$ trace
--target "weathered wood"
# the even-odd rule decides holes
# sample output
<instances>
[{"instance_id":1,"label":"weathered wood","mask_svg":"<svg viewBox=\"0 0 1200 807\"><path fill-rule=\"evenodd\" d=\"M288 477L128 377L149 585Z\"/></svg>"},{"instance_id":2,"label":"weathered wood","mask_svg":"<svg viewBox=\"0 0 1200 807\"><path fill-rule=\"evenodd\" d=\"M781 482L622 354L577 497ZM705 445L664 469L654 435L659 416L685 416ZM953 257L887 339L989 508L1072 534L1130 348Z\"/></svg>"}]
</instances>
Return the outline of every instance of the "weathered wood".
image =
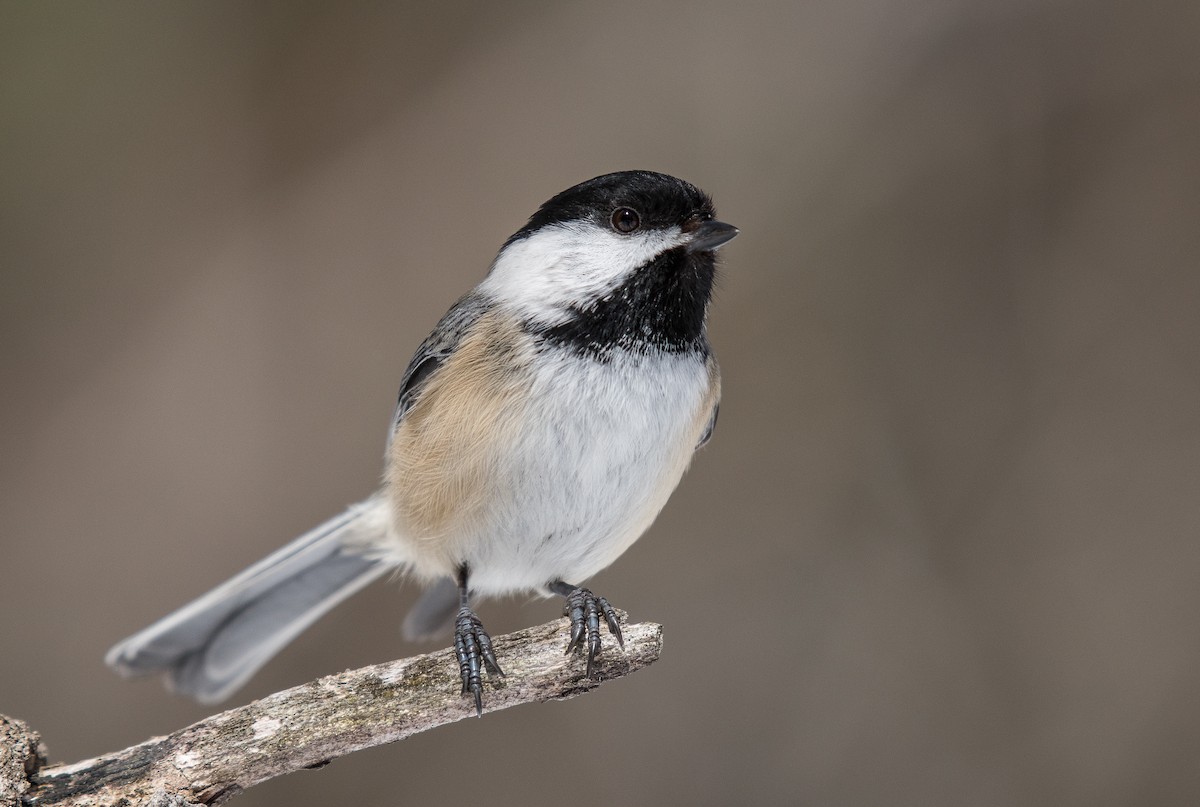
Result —
<instances>
[{"instance_id":1,"label":"weathered wood","mask_svg":"<svg viewBox=\"0 0 1200 807\"><path fill-rule=\"evenodd\" d=\"M175 806L217 804L258 783L286 773L315 766L357 750L400 740L413 734L474 715L473 701L459 694L461 685L453 651L447 650L325 677L213 716L166 736L149 740L125 750L70 765L42 766L36 755L38 737L23 724L0 717L0 806L20 803L34 807L133 805ZM507 677L492 680L485 690L485 713L524 703L570 698L656 661L661 651L662 633L660 625L645 623L624 626L624 652L609 638L596 662L594 681L584 677L585 661L578 655L566 656L568 622L564 619L495 638L495 648Z\"/></svg>"},{"instance_id":2,"label":"weathered wood","mask_svg":"<svg viewBox=\"0 0 1200 807\"><path fill-rule=\"evenodd\" d=\"M39 735L22 721L0 715L0 807L17 807L30 788L29 777L45 761L41 756Z\"/></svg>"}]
</instances>

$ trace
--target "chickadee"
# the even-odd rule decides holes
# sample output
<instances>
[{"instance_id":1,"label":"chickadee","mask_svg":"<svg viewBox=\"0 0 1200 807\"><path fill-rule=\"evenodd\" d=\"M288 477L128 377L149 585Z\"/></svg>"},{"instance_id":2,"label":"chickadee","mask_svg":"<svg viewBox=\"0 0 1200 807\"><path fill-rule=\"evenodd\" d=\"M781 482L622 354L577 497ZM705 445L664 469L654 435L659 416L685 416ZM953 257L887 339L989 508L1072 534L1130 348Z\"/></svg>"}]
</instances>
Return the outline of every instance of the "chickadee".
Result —
<instances>
[{"instance_id":1,"label":"chickadee","mask_svg":"<svg viewBox=\"0 0 1200 807\"><path fill-rule=\"evenodd\" d=\"M207 703L223 699L325 612L372 581L398 568L432 585L403 622L406 638L423 638L452 622L462 686L481 715L482 672L503 676L488 634L470 605L470 597L530 592L564 596L572 627L567 653L586 647L588 676L601 645L600 618L620 645L622 638L616 614L607 600L578 585L613 562L648 528L678 484L695 450L710 439L717 417L721 378L706 335L706 316L714 280L715 250L738 234L736 227L716 220L711 198L686 181L654 172L628 171L596 177L552 197L504 244L484 280L451 308L417 350L404 375L387 444L382 490L309 532L212 591L110 649L105 662L124 675L164 672L171 688Z\"/></svg>"}]
</instances>

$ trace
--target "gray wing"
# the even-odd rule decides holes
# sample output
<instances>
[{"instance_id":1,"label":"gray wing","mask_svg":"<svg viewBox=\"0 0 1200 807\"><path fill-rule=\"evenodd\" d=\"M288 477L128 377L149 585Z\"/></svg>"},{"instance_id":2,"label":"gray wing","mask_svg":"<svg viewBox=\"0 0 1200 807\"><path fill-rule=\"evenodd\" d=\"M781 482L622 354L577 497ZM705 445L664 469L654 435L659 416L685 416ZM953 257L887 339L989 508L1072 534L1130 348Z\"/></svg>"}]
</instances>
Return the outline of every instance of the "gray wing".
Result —
<instances>
[{"instance_id":1,"label":"gray wing","mask_svg":"<svg viewBox=\"0 0 1200 807\"><path fill-rule=\"evenodd\" d=\"M489 307L488 301L477 293L471 292L459 300L443 317L434 329L417 349L409 363L401 382L397 404L389 431L388 445L404 416L417 400L427 381L454 351L470 328Z\"/></svg>"},{"instance_id":2,"label":"gray wing","mask_svg":"<svg viewBox=\"0 0 1200 807\"><path fill-rule=\"evenodd\" d=\"M427 382L457 348L465 335L484 312L490 308L490 302L473 291L462 298L450 309L416 351L408 366L401 382L397 404L388 439L389 444L405 415L417 401ZM402 633L408 641L426 640L445 633L452 621L459 604L457 584L451 578L444 578L426 590L404 619Z\"/></svg>"},{"instance_id":3,"label":"gray wing","mask_svg":"<svg viewBox=\"0 0 1200 807\"><path fill-rule=\"evenodd\" d=\"M719 411L719 401L714 404L710 418L707 425L696 446L697 450L705 445L711 438L717 422Z\"/></svg>"}]
</instances>

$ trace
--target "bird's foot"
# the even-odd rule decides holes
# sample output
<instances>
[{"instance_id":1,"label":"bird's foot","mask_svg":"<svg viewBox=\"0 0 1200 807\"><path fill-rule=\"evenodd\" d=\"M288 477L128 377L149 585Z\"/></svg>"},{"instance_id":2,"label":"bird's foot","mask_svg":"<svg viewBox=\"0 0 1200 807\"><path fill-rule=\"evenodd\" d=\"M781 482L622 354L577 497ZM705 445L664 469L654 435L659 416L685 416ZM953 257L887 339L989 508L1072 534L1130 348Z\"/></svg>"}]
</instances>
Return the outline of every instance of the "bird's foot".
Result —
<instances>
[{"instance_id":1,"label":"bird's foot","mask_svg":"<svg viewBox=\"0 0 1200 807\"><path fill-rule=\"evenodd\" d=\"M489 676L494 675L505 676L495 658L491 639L476 614L468 607L464 606L459 609L455 622L455 650L462 681L462 694L472 693L478 717L482 715L482 673L485 668Z\"/></svg>"},{"instance_id":2,"label":"bird's foot","mask_svg":"<svg viewBox=\"0 0 1200 807\"><path fill-rule=\"evenodd\" d=\"M623 639L617 613L605 598L595 596L588 588L576 587L567 594L564 615L569 616L571 623L571 638L566 651L568 655L577 649L582 650L586 639L587 649L587 664L586 675L590 679L593 673L593 663L601 648L599 617L602 613L610 633L615 637L619 646L623 648Z\"/></svg>"}]
</instances>

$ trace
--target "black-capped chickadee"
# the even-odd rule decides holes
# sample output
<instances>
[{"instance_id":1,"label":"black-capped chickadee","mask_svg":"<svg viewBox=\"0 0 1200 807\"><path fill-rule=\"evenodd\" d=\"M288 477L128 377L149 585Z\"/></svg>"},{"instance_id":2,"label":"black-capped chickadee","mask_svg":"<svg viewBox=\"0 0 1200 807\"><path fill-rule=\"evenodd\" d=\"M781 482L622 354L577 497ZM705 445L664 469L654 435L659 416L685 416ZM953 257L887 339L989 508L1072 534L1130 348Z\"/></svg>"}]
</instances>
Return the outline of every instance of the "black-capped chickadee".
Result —
<instances>
[{"instance_id":1,"label":"black-capped chickadee","mask_svg":"<svg viewBox=\"0 0 1200 807\"><path fill-rule=\"evenodd\" d=\"M209 703L224 698L316 619L354 592L398 567L432 585L403 622L406 638L425 637L452 621L462 684L481 714L482 673L502 675L487 633L470 605L469 596L528 592L563 595L572 624L568 652L586 647L588 676L600 647L600 618L620 643L620 627L610 604L578 584L608 566L649 527L680 480L695 450L709 439L717 418L721 379L706 336L706 316L714 279L715 250L739 232L716 219L710 197L686 181L654 172L630 171L596 177L550 198L502 247L485 279L452 307L417 350L403 378L387 447L383 487L377 494L302 536L222 585L111 649L105 661L124 675L164 671L170 688Z\"/></svg>"}]
</instances>

